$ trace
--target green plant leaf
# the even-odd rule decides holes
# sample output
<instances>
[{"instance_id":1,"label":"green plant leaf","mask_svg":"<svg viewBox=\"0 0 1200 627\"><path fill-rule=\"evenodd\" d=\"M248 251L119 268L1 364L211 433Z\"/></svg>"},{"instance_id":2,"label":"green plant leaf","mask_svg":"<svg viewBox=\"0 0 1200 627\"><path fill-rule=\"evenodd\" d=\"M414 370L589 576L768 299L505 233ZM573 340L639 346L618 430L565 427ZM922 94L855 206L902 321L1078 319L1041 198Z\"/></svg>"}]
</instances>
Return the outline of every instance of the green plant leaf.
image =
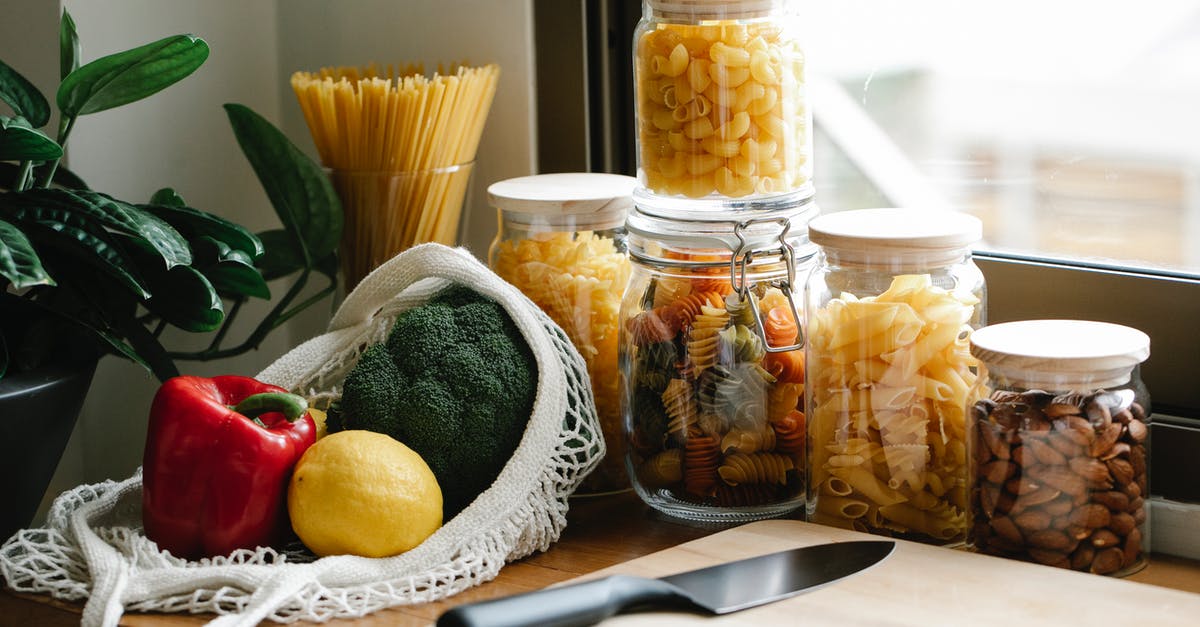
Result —
<instances>
[{"instance_id":1,"label":"green plant leaf","mask_svg":"<svg viewBox=\"0 0 1200 627\"><path fill-rule=\"evenodd\" d=\"M60 165L56 170L52 182L56 187L83 190L89 189L85 182L74 173ZM0 181L14 181L20 167L17 163L4 162L0 162ZM34 173L36 179L45 166L34 167Z\"/></svg>"},{"instance_id":2,"label":"green plant leaf","mask_svg":"<svg viewBox=\"0 0 1200 627\"><path fill-rule=\"evenodd\" d=\"M138 208L150 213L165 221L190 241L200 236L208 236L218 240L237 250L244 252L253 259L261 256L264 251L264 245L257 236L240 225L211 214L183 205L161 204L156 201L167 198L159 195L172 190L158 190L150 205L138 205Z\"/></svg>"},{"instance_id":3,"label":"green plant leaf","mask_svg":"<svg viewBox=\"0 0 1200 627\"><path fill-rule=\"evenodd\" d=\"M87 219L111 229L140 237L156 250L167 268L191 264L191 254L186 240L166 222L148 212L100 193L84 190L73 190L34 188L24 192L4 194L0 199L0 210L11 207L19 216L22 211L42 210L38 215L80 226L79 222L73 222L68 216Z\"/></svg>"},{"instance_id":4,"label":"green plant leaf","mask_svg":"<svg viewBox=\"0 0 1200 627\"><path fill-rule=\"evenodd\" d=\"M194 72L208 58L209 50L206 41L190 35L175 35L129 50L100 58L78 68L64 78L57 91L57 104L63 117L71 117L105 110L145 98L175 83Z\"/></svg>"},{"instance_id":5,"label":"green plant leaf","mask_svg":"<svg viewBox=\"0 0 1200 627\"><path fill-rule=\"evenodd\" d=\"M193 332L205 332L217 329L224 318L223 304L214 287L197 269L190 266L178 266L168 269L159 265L157 252L142 239L120 233L119 238L148 284L151 295L145 304L146 308L176 327Z\"/></svg>"},{"instance_id":6,"label":"green plant leaf","mask_svg":"<svg viewBox=\"0 0 1200 627\"><path fill-rule=\"evenodd\" d=\"M60 55L60 80L64 79L79 66L80 46L75 24L68 12L64 9L61 16L59 33Z\"/></svg>"},{"instance_id":7,"label":"green plant leaf","mask_svg":"<svg viewBox=\"0 0 1200 627\"><path fill-rule=\"evenodd\" d=\"M255 261L265 280L269 281L284 277L304 269L306 265L303 256L295 242L294 236L288 231L281 229L275 229L257 233L259 238L263 243L266 252Z\"/></svg>"},{"instance_id":8,"label":"green plant leaf","mask_svg":"<svg viewBox=\"0 0 1200 627\"><path fill-rule=\"evenodd\" d=\"M299 252L301 259L316 260L336 250L341 236L343 221L341 203L332 185L320 167L296 147L269 122L245 106L226 103L225 108L240 146L255 172L286 231L292 234L293 240L290 244L293 248L304 247Z\"/></svg>"},{"instance_id":9,"label":"green plant leaf","mask_svg":"<svg viewBox=\"0 0 1200 627\"><path fill-rule=\"evenodd\" d=\"M254 266L253 260L244 252L230 247L222 241L206 236L201 236L192 242L193 254L196 258L193 267L197 268L212 284L221 296L233 299L244 296L269 300L271 296L269 287L258 270Z\"/></svg>"},{"instance_id":10,"label":"green plant leaf","mask_svg":"<svg viewBox=\"0 0 1200 627\"><path fill-rule=\"evenodd\" d=\"M126 258L123 252L103 230L91 231L86 227L47 218L37 220L28 215L25 223L32 228L26 228L26 233L38 244L53 248L71 258L77 263L92 267L115 279L141 299L151 298L150 291L137 272L131 261ZM43 263L49 263L50 256L45 253ZM71 263L64 259L65 264Z\"/></svg>"},{"instance_id":11,"label":"green plant leaf","mask_svg":"<svg viewBox=\"0 0 1200 627\"><path fill-rule=\"evenodd\" d=\"M0 275L7 279L17 289L39 285L55 285L54 281L44 268L32 244L23 232L16 226L0 219Z\"/></svg>"},{"instance_id":12,"label":"green plant leaf","mask_svg":"<svg viewBox=\"0 0 1200 627\"><path fill-rule=\"evenodd\" d=\"M181 196L173 188L161 188L154 193L151 198L149 204L154 205L161 205L169 207L187 207L186 203Z\"/></svg>"},{"instance_id":13,"label":"green plant leaf","mask_svg":"<svg viewBox=\"0 0 1200 627\"><path fill-rule=\"evenodd\" d=\"M50 117L50 108L47 100L36 87L15 70L0 60L0 99L9 105L16 114L28 120L33 127L40 128L48 122Z\"/></svg>"},{"instance_id":14,"label":"green plant leaf","mask_svg":"<svg viewBox=\"0 0 1200 627\"><path fill-rule=\"evenodd\" d=\"M63 153L61 146L43 133L33 128L22 117L12 118L0 116L0 161L47 161L60 158Z\"/></svg>"}]
</instances>

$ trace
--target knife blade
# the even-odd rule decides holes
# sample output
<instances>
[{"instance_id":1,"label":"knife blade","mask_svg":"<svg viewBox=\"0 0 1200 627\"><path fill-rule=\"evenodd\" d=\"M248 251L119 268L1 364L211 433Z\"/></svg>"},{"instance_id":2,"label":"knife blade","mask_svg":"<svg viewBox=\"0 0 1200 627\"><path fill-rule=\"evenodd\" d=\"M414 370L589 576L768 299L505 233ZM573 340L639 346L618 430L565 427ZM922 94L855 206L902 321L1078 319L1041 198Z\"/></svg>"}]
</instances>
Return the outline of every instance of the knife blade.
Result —
<instances>
[{"instance_id":1,"label":"knife blade","mask_svg":"<svg viewBox=\"0 0 1200 627\"><path fill-rule=\"evenodd\" d=\"M619 575L451 608L439 617L437 627L517 627L528 625L563 627L594 624L624 611L656 607L724 614L780 600L827 585L877 564L896 548L893 541L852 541L810 546L753 557L656 579Z\"/></svg>"}]
</instances>

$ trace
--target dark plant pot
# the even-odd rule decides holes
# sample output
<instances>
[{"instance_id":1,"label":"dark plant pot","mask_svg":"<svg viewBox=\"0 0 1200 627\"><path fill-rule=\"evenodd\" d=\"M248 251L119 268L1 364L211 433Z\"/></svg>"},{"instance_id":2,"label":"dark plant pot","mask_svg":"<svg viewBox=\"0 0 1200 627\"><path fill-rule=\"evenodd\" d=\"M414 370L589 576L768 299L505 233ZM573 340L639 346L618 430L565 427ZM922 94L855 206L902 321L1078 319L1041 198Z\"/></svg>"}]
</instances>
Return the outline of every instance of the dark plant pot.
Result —
<instances>
[{"instance_id":1,"label":"dark plant pot","mask_svg":"<svg viewBox=\"0 0 1200 627\"><path fill-rule=\"evenodd\" d=\"M82 359L44 365L35 370L27 372L10 372L0 380L0 474L10 486L2 498L6 501L0 509L0 541L9 538L18 530L28 526L35 515L70 437L96 368L97 359Z\"/></svg>"}]
</instances>

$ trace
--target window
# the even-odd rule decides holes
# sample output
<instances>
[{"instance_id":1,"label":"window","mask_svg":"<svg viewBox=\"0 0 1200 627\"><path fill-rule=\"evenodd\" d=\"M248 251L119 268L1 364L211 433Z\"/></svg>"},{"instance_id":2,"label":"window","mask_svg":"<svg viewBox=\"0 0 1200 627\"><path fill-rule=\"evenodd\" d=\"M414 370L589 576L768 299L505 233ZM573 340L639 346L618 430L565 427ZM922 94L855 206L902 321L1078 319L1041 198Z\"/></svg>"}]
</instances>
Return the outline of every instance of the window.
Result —
<instances>
[{"instance_id":1,"label":"window","mask_svg":"<svg viewBox=\"0 0 1200 627\"><path fill-rule=\"evenodd\" d=\"M989 322L1052 317L1105 320L1140 328L1152 337L1152 356L1141 371L1155 401L1155 493L1200 503L1200 485L1185 479L1199 469L1190 451L1200 449L1200 389L1191 366L1200 354L1200 129L1194 117L1200 106L1200 8L1186 0L1149 0L1132 9L1073 0L1051 3L1017 0L986 7L949 0L920 0L899 4L885 0L850 0L834 3L808 3L810 91L814 108L817 201L825 212L876 206L946 207L977 214L985 222L985 240L976 253L989 285ZM582 0L577 4L537 0L534 17L541 23L558 4L554 35L584 41L585 84L579 98L587 111L570 130L540 114L538 135L558 152L541 151L540 170L586 169L634 174L629 50L641 3L631 0ZM549 62L564 63L560 47L541 30L536 45L539 74Z\"/></svg>"}]
</instances>

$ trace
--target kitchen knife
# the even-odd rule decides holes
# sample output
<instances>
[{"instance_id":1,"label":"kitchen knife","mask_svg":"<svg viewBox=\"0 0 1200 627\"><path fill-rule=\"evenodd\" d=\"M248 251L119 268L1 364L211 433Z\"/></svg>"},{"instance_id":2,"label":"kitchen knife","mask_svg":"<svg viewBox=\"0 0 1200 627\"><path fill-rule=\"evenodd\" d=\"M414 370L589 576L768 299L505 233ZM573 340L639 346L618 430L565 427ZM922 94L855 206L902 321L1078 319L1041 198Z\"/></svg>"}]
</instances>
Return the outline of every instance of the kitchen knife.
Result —
<instances>
[{"instance_id":1,"label":"kitchen knife","mask_svg":"<svg viewBox=\"0 0 1200 627\"><path fill-rule=\"evenodd\" d=\"M852 541L810 546L745 559L655 579L619 575L451 608L438 619L438 627L514 627L528 625L564 627L593 624L627 610L660 607L724 614L783 599L821 587L863 570L883 560L895 549L893 541Z\"/></svg>"}]
</instances>

